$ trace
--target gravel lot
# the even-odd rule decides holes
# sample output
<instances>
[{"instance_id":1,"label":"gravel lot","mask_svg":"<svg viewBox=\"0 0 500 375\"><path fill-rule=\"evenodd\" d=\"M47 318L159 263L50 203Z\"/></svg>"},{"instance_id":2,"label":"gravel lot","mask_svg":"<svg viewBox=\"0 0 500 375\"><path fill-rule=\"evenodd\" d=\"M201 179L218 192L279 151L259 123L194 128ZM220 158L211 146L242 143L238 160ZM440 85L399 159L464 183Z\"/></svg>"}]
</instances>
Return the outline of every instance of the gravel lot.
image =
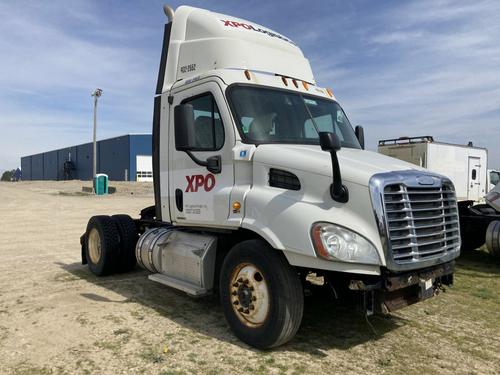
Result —
<instances>
[{"instance_id":1,"label":"gravel lot","mask_svg":"<svg viewBox=\"0 0 500 375\"><path fill-rule=\"evenodd\" d=\"M90 216L98 214L128 213L136 217L141 209L153 203L152 185L136 183L110 183L119 191L103 198L81 194L82 181L65 182L40 182L0 183L0 374L82 374L265 373L281 374L318 373L428 373L453 374L460 373L499 374L500 365L500 265L482 250L464 254L459 261L454 287L434 298L386 317L370 317L371 326L353 308L319 296L307 297L303 324L297 336L291 343L273 351L259 352L236 340L225 324L219 304L215 298L192 299L183 294L147 280L147 272L138 269L132 273L102 278L95 277L81 264L79 239Z\"/></svg>"}]
</instances>

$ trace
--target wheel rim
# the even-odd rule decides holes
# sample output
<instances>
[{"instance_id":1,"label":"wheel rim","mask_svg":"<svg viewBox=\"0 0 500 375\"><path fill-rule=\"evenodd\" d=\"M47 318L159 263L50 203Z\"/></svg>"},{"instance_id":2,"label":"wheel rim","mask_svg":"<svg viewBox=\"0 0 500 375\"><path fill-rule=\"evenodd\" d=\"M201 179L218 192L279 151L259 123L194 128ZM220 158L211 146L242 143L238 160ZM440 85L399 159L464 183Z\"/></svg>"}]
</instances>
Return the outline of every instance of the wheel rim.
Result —
<instances>
[{"instance_id":1,"label":"wheel rim","mask_svg":"<svg viewBox=\"0 0 500 375\"><path fill-rule=\"evenodd\" d=\"M102 251L101 250L101 242L99 233L97 229L96 228L92 228L88 236L88 246L90 259L92 263L96 264L100 261Z\"/></svg>"},{"instance_id":2,"label":"wheel rim","mask_svg":"<svg viewBox=\"0 0 500 375\"><path fill-rule=\"evenodd\" d=\"M235 268L230 279L230 294L232 306L235 314L244 325L251 327L261 326L266 320L270 307L270 297L267 283L261 271L255 265L248 263L244 263Z\"/></svg>"}]
</instances>

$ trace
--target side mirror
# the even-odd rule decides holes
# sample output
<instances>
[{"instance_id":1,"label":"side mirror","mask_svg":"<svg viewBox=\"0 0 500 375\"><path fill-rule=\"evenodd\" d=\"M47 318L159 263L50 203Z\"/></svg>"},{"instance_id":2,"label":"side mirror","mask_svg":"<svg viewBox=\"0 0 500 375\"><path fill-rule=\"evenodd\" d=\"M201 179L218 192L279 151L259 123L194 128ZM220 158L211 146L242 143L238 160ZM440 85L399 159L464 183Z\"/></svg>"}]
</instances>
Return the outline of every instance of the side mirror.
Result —
<instances>
[{"instance_id":1,"label":"side mirror","mask_svg":"<svg viewBox=\"0 0 500 375\"><path fill-rule=\"evenodd\" d=\"M349 198L348 190L346 186L342 184L341 174L338 160L337 153L341 148L341 143L339 137L335 134L331 132L319 132L319 137L320 145L323 151L329 152L331 156L332 168L332 172L333 182L330 186L330 194L333 200L340 203L344 203L348 202Z\"/></svg>"},{"instance_id":2,"label":"side mirror","mask_svg":"<svg viewBox=\"0 0 500 375\"><path fill-rule=\"evenodd\" d=\"M174 117L175 139L175 146L178 151L187 151L195 147L194 111L192 104L179 104L174 109Z\"/></svg>"},{"instance_id":3,"label":"side mirror","mask_svg":"<svg viewBox=\"0 0 500 375\"><path fill-rule=\"evenodd\" d=\"M359 125L355 127L355 133L358 140L362 149L364 150L365 149L364 130L362 126Z\"/></svg>"},{"instance_id":4,"label":"side mirror","mask_svg":"<svg viewBox=\"0 0 500 375\"><path fill-rule=\"evenodd\" d=\"M341 148L341 143L339 137L335 134L331 132L319 132L319 137L320 145L323 151L331 152L332 151L339 151Z\"/></svg>"}]
</instances>

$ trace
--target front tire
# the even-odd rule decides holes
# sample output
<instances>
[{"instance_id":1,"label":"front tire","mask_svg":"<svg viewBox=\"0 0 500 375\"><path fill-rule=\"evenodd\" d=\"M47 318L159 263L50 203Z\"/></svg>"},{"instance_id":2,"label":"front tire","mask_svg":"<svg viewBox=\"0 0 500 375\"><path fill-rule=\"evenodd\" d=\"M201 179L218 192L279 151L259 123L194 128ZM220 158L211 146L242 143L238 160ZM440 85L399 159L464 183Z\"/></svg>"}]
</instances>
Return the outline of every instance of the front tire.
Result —
<instances>
[{"instance_id":1,"label":"front tire","mask_svg":"<svg viewBox=\"0 0 500 375\"><path fill-rule=\"evenodd\" d=\"M265 242L261 240L248 240L235 245L226 256L221 269L219 287L222 307L227 321L234 334L242 341L254 347L261 349L271 348L284 344L293 338L301 323L303 312L303 292L301 283L295 270L288 263L282 253L272 248Z\"/></svg>"},{"instance_id":2,"label":"front tire","mask_svg":"<svg viewBox=\"0 0 500 375\"><path fill-rule=\"evenodd\" d=\"M111 217L102 215L91 217L88 223L84 241L84 249L88 265L91 272L98 276L103 276L108 275L114 272L116 268L116 262L119 256L119 235L118 230L114 221Z\"/></svg>"}]
</instances>

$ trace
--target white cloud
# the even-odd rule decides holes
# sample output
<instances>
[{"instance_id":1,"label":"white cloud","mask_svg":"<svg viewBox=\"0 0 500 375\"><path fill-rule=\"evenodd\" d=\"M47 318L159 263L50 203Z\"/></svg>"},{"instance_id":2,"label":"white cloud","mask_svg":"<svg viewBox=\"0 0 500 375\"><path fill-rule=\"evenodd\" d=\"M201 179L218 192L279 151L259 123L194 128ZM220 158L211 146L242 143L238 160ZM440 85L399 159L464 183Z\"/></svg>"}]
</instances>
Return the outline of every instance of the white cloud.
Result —
<instances>
[{"instance_id":1,"label":"white cloud","mask_svg":"<svg viewBox=\"0 0 500 375\"><path fill-rule=\"evenodd\" d=\"M134 30L114 25L101 18L89 2L65 2L37 3L20 1L0 4L0 13L2 17L0 47L2 54L0 61L0 128L2 135L0 142L0 166L8 168L18 166L20 156L66 145L85 142L90 139L91 111L92 105L90 94L95 87L101 87L105 90L99 108L99 133L101 137L132 132L149 131L152 117L152 102L158 62L146 48L137 43L131 46L130 39L145 39L160 40L162 31L161 23L157 30L149 30L142 26Z\"/></svg>"},{"instance_id":2,"label":"white cloud","mask_svg":"<svg viewBox=\"0 0 500 375\"><path fill-rule=\"evenodd\" d=\"M498 145L500 131L500 25L498 18L500 3L491 1L467 2L432 1L417 1L412 3L402 2L392 9L366 17L363 27L351 41L352 47L350 53L332 53L327 59L335 63L321 65L315 70L321 83L333 80L334 91L351 115L351 119L366 126L370 148L376 148L377 139L416 135L433 135L440 141L466 143L470 140L489 149L490 166L500 167L500 149Z\"/></svg>"}]
</instances>

